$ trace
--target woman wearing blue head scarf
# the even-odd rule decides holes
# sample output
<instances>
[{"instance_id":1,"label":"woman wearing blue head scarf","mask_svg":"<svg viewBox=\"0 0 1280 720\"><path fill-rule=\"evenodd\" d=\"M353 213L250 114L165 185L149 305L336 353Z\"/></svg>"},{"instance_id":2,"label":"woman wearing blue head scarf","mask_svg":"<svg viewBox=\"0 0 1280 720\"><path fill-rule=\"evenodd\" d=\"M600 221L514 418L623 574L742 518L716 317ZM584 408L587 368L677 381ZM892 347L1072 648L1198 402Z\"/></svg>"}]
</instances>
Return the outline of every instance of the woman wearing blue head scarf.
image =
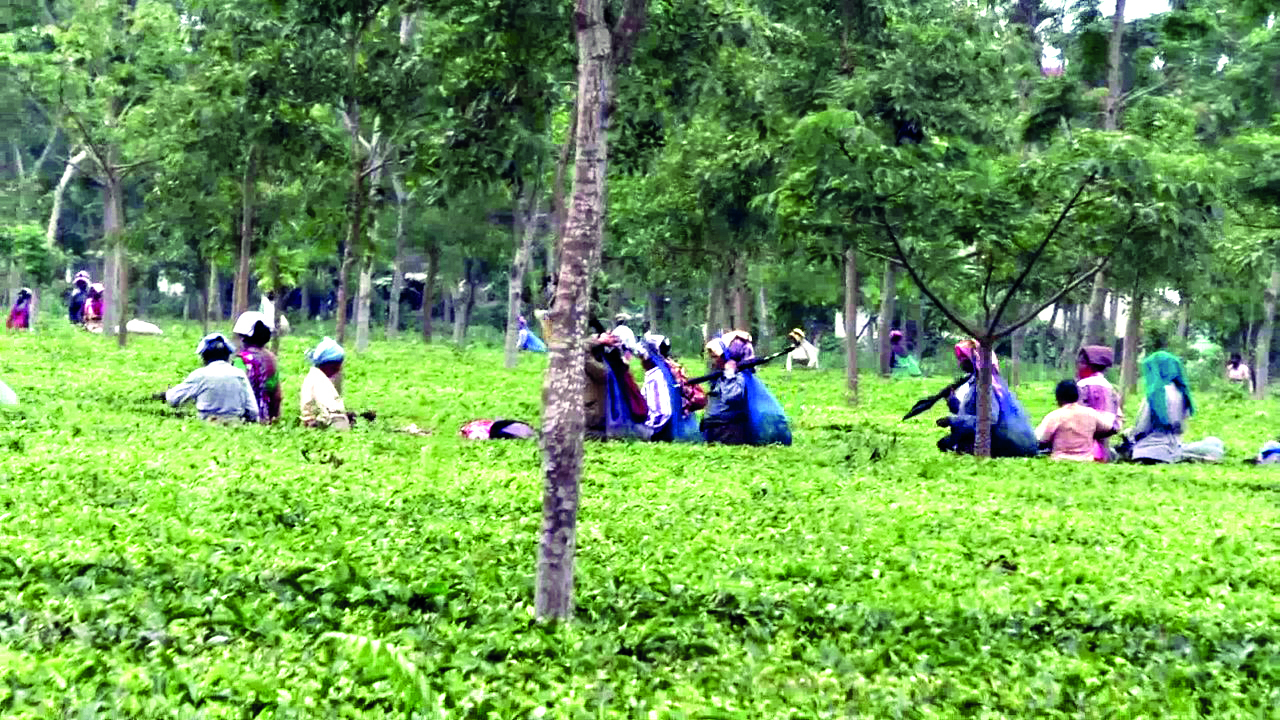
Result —
<instances>
[{"instance_id":1,"label":"woman wearing blue head scarf","mask_svg":"<svg viewBox=\"0 0 1280 720\"><path fill-rule=\"evenodd\" d=\"M205 362L204 366L190 373L182 383L162 393L157 393L156 397L175 407L187 401L195 401L198 416L202 419L228 422L257 421L259 417L258 405L254 397L247 377L243 370L233 367L228 361L231 356L231 348L225 337L219 333L212 333L201 339L195 353Z\"/></svg>"},{"instance_id":2,"label":"woman wearing blue head scarf","mask_svg":"<svg viewBox=\"0 0 1280 720\"><path fill-rule=\"evenodd\" d=\"M307 427L328 427L338 430L350 430L351 419L332 380L341 370L345 355L343 348L331 338L325 337L316 347L305 354L313 366L303 381L301 391L301 420Z\"/></svg>"},{"instance_id":3,"label":"woman wearing blue head scarf","mask_svg":"<svg viewBox=\"0 0 1280 720\"><path fill-rule=\"evenodd\" d=\"M1147 356L1142 364L1146 396L1140 406L1134 431L1132 454L1133 460L1146 464L1175 463L1182 459L1181 435L1185 432L1186 421L1194 414L1194 404L1186 382L1182 363L1178 357L1160 350Z\"/></svg>"}]
</instances>

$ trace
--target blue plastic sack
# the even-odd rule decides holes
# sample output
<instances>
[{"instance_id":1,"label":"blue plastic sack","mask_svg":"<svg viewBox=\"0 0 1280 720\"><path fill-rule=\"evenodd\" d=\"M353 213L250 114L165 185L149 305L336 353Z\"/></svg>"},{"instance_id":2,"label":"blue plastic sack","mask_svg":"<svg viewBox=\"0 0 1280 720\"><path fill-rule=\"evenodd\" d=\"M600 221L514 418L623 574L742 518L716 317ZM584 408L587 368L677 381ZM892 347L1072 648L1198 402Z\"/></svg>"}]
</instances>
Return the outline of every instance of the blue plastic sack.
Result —
<instances>
[{"instance_id":1,"label":"blue plastic sack","mask_svg":"<svg viewBox=\"0 0 1280 720\"><path fill-rule=\"evenodd\" d=\"M752 444L759 445L779 444L789 446L793 442L786 415L781 406L764 385L752 372L745 372L747 399L747 408L752 440Z\"/></svg>"},{"instance_id":2,"label":"blue plastic sack","mask_svg":"<svg viewBox=\"0 0 1280 720\"><path fill-rule=\"evenodd\" d=\"M683 399L680 387L665 360L660 358L656 364L664 378L671 398L671 406L673 410L673 416L671 420L673 442L702 442L703 437L700 431L696 413L690 412L686 415L683 411ZM651 353L657 351L650 346Z\"/></svg>"},{"instance_id":3,"label":"blue plastic sack","mask_svg":"<svg viewBox=\"0 0 1280 720\"><path fill-rule=\"evenodd\" d=\"M519 349L525 351L537 353L543 353L547 352L547 348L544 342L532 332L526 330L523 331Z\"/></svg>"},{"instance_id":4,"label":"blue plastic sack","mask_svg":"<svg viewBox=\"0 0 1280 720\"><path fill-rule=\"evenodd\" d=\"M620 381L609 363L604 363L606 379L605 430L606 438L617 439L637 437L641 435L640 427L641 423L637 423L632 420L630 407Z\"/></svg>"}]
</instances>

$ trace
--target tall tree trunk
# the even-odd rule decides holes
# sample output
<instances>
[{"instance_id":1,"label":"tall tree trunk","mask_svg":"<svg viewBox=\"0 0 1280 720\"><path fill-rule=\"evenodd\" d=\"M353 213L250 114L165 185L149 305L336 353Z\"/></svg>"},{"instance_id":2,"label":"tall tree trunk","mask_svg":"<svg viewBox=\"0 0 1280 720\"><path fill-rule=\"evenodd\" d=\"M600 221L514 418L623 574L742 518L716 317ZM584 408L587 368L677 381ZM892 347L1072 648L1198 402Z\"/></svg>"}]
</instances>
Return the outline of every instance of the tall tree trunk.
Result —
<instances>
[{"instance_id":1,"label":"tall tree trunk","mask_svg":"<svg viewBox=\"0 0 1280 720\"><path fill-rule=\"evenodd\" d=\"M566 173L570 157L575 153L578 120L576 112L571 118L571 125L558 157L552 194L552 209L553 235L551 239L551 246L548 250L548 271L551 279L552 293L557 282L562 243L567 215L564 199ZM549 337L545 341L550 342Z\"/></svg>"},{"instance_id":2,"label":"tall tree trunk","mask_svg":"<svg viewBox=\"0 0 1280 720\"><path fill-rule=\"evenodd\" d=\"M371 253L365 257L360 268L358 290L355 309L356 315L356 350L362 352L368 349L370 343L371 325L371 308L373 257Z\"/></svg>"},{"instance_id":3,"label":"tall tree trunk","mask_svg":"<svg viewBox=\"0 0 1280 720\"><path fill-rule=\"evenodd\" d=\"M846 348L846 379L849 403L855 406L858 402L859 384L858 367L857 318L859 303L859 284L856 248L848 247L844 254L844 294L843 319Z\"/></svg>"},{"instance_id":4,"label":"tall tree trunk","mask_svg":"<svg viewBox=\"0 0 1280 720\"><path fill-rule=\"evenodd\" d=\"M883 276L878 336L879 344L880 374L886 377L890 375L892 367L892 355L889 335L893 327L893 318L895 310L897 263L887 260Z\"/></svg>"},{"instance_id":5,"label":"tall tree trunk","mask_svg":"<svg viewBox=\"0 0 1280 720\"><path fill-rule=\"evenodd\" d=\"M730 324L735 328L750 331L750 300L748 278L749 273L745 255L738 253L735 257L733 265L733 278L731 311L732 315Z\"/></svg>"},{"instance_id":6,"label":"tall tree trunk","mask_svg":"<svg viewBox=\"0 0 1280 720\"><path fill-rule=\"evenodd\" d=\"M433 339L432 310L434 303L441 251L437 245L432 245L427 250L427 279L424 285L422 300L422 337L425 344L430 344Z\"/></svg>"},{"instance_id":7,"label":"tall tree trunk","mask_svg":"<svg viewBox=\"0 0 1280 720\"><path fill-rule=\"evenodd\" d=\"M1277 312L1278 297L1280 299L1280 259L1274 262L1268 287L1264 294L1262 323L1258 333L1255 351L1254 393L1256 398L1260 400L1266 397L1270 366L1270 349L1273 341Z\"/></svg>"},{"instance_id":8,"label":"tall tree trunk","mask_svg":"<svg viewBox=\"0 0 1280 720\"><path fill-rule=\"evenodd\" d=\"M124 228L123 188L118 174L113 166L115 154L114 148L109 148L107 166L103 170L105 178L103 215L104 239L109 259L104 279L105 287L103 326L104 334L116 333L120 347L127 345L127 333L124 328L124 318L126 311L127 287L121 287L121 278L127 278L127 269L125 261L123 232Z\"/></svg>"},{"instance_id":9,"label":"tall tree trunk","mask_svg":"<svg viewBox=\"0 0 1280 720\"><path fill-rule=\"evenodd\" d=\"M518 365L519 337L519 319L521 315L523 290L530 261L534 237L536 233L536 219L538 211L539 184L536 180L526 184L524 191L519 194L515 210L513 228L516 244L516 249L509 274L507 316L504 359L506 368L513 369Z\"/></svg>"},{"instance_id":10,"label":"tall tree trunk","mask_svg":"<svg viewBox=\"0 0 1280 720\"><path fill-rule=\"evenodd\" d=\"M402 174L398 169L392 176L392 182L397 204L397 222L395 242L395 253L386 331L387 340L398 337L400 321L400 299L404 289L404 276L406 225L406 217L410 199L405 190Z\"/></svg>"},{"instance_id":11,"label":"tall tree trunk","mask_svg":"<svg viewBox=\"0 0 1280 720\"><path fill-rule=\"evenodd\" d=\"M366 200L364 187L365 161L360 155L360 108L353 95L348 100L347 116L349 125L352 170L352 206L349 229L340 264L335 335L339 344L344 343L347 323L347 306L350 272L357 252L362 249L364 204ZM356 52L354 39L350 47L352 71L354 77Z\"/></svg>"},{"instance_id":12,"label":"tall tree trunk","mask_svg":"<svg viewBox=\"0 0 1280 720\"><path fill-rule=\"evenodd\" d=\"M51 249L55 248L59 221L66 189L78 171L79 165L87 160L88 150L80 148L67 162L60 179L54 191L52 208L50 214L46 232L46 246Z\"/></svg>"},{"instance_id":13,"label":"tall tree trunk","mask_svg":"<svg viewBox=\"0 0 1280 720\"><path fill-rule=\"evenodd\" d=\"M204 310L202 320L204 333L208 334L211 324L214 319L214 305L219 302L218 293L218 276L216 264L211 258L208 264L208 272L204 290Z\"/></svg>"},{"instance_id":14,"label":"tall tree trunk","mask_svg":"<svg viewBox=\"0 0 1280 720\"><path fill-rule=\"evenodd\" d=\"M1107 280L1104 271L1099 271L1094 278L1087 314L1083 340L1083 345L1099 345L1104 343L1106 312Z\"/></svg>"},{"instance_id":15,"label":"tall tree trunk","mask_svg":"<svg viewBox=\"0 0 1280 720\"><path fill-rule=\"evenodd\" d=\"M704 335L704 342L708 342L721 328L717 326L720 320L719 315L719 309L721 305L720 294L720 286L717 277L713 276L709 283L709 291L706 318L706 325Z\"/></svg>"},{"instance_id":16,"label":"tall tree trunk","mask_svg":"<svg viewBox=\"0 0 1280 720\"><path fill-rule=\"evenodd\" d=\"M242 181L242 207L240 231L239 261L233 294L233 317L238 317L249 309L250 264L252 253L252 241L254 229L254 217L256 198L256 179L258 150L256 145L251 145L249 152Z\"/></svg>"},{"instance_id":17,"label":"tall tree trunk","mask_svg":"<svg viewBox=\"0 0 1280 720\"><path fill-rule=\"evenodd\" d=\"M650 331L654 333L660 333L660 323L659 318L662 306L662 296L658 290L652 288L648 290L646 298L646 320Z\"/></svg>"},{"instance_id":18,"label":"tall tree trunk","mask_svg":"<svg viewBox=\"0 0 1280 720\"><path fill-rule=\"evenodd\" d=\"M978 381L976 390L978 394L977 403L977 423L975 443L975 456L982 458L991 458L992 435L991 400L991 392L993 380L992 369L994 360L993 347L995 341L991 338L985 338L980 341L979 354L981 358L981 365L978 371Z\"/></svg>"},{"instance_id":19,"label":"tall tree trunk","mask_svg":"<svg viewBox=\"0 0 1280 720\"><path fill-rule=\"evenodd\" d=\"M575 167L572 204L566 218L552 319L555 332L544 389L543 438L544 476L543 513L535 589L535 615L542 620L566 620L572 615L576 526L584 436L583 395L584 376L583 351L579 341L586 329L591 276L601 247L607 162L607 110L612 77L613 42L604 18L603 0L578 0L575 18L579 52Z\"/></svg>"},{"instance_id":20,"label":"tall tree trunk","mask_svg":"<svg viewBox=\"0 0 1280 720\"><path fill-rule=\"evenodd\" d=\"M1104 101L1104 111L1103 126L1105 131L1114 131L1118 129L1118 122L1122 87L1121 60L1121 52L1124 29L1125 0L1116 0L1115 12L1112 19L1112 29L1109 42L1108 65L1108 93Z\"/></svg>"},{"instance_id":21,"label":"tall tree trunk","mask_svg":"<svg viewBox=\"0 0 1280 720\"><path fill-rule=\"evenodd\" d=\"M757 345L764 347L768 347L768 342L772 334L772 329L770 325L770 319L765 287L763 281L757 286L756 299L757 329Z\"/></svg>"},{"instance_id":22,"label":"tall tree trunk","mask_svg":"<svg viewBox=\"0 0 1280 720\"><path fill-rule=\"evenodd\" d=\"M1191 307L1192 299L1189 293L1184 292L1180 295L1178 324L1176 331L1177 335L1181 340L1185 341L1189 339Z\"/></svg>"},{"instance_id":23,"label":"tall tree trunk","mask_svg":"<svg viewBox=\"0 0 1280 720\"><path fill-rule=\"evenodd\" d=\"M1131 297L1124 340L1122 363L1120 396L1123 405L1124 398L1136 390L1137 374L1137 359L1140 351L1141 337L1141 319L1144 302L1144 294L1136 291Z\"/></svg>"},{"instance_id":24,"label":"tall tree trunk","mask_svg":"<svg viewBox=\"0 0 1280 720\"><path fill-rule=\"evenodd\" d=\"M1113 290L1110 294L1108 326L1107 335L1105 339L1104 345L1114 348L1115 344L1115 339L1120 336L1119 319L1119 302L1120 298L1119 294Z\"/></svg>"},{"instance_id":25,"label":"tall tree trunk","mask_svg":"<svg viewBox=\"0 0 1280 720\"><path fill-rule=\"evenodd\" d=\"M1049 346L1051 339L1051 333L1055 332L1055 325L1059 311L1059 305L1055 302L1051 312L1051 316L1046 326L1044 334L1037 348L1037 363L1040 367L1041 371L1049 365Z\"/></svg>"},{"instance_id":26,"label":"tall tree trunk","mask_svg":"<svg viewBox=\"0 0 1280 720\"><path fill-rule=\"evenodd\" d=\"M474 266L476 261L468 257L464 262L464 274L460 296L455 299L453 341L456 346L464 346L471 316L475 303L475 295L476 283Z\"/></svg>"}]
</instances>

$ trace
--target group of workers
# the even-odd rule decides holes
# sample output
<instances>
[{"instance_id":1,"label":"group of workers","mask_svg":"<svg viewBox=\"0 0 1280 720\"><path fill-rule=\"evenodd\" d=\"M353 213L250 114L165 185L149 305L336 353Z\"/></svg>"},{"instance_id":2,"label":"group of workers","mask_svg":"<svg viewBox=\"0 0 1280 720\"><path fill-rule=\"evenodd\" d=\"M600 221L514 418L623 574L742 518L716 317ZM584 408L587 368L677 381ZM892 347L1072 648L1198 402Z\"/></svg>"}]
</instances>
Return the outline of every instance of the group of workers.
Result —
<instances>
[{"instance_id":1,"label":"group of workers","mask_svg":"<svg viewBox=\"0 0 1280 720\"><path fill-rule=\"evenodd\" d=\"M211 333L200 340L195 351L204 364L177 386L156 394L155 398L175 407L185 402L194 402L199 418L222 423L256 422L270 424L280 417L283 394L283 385L275 356L266 348L273 334L269 319L262 312L250 311L240 315L233 328L237 349L220 333ZM302 424L311 427L327 427L339 430L349 429L356 418L348 413L334 380L340 375L345 357L344 349L330 338L325 338L305 355L313 366L301 383L300 410Z\"/></svg>"},{"instance_id":2,"label":"group of workers","mask_svg":"<svg viewBox=\"0 0 1280 720\"><path fill-rule=\"evenodd\" d=\"M1111 462L1123 460L1146 464L1176 463L1188 459L1202 460L1221 459L1221 441L1211 437L1195 443L1183 443L1187 422L1196 411L1181 359L1163 350L1147 355L1142 363L1145 392L1134 425L1118 448L1112 448L1108 439L1122 432L1124 421L1118 393L1104 375L1114 362L1113 350L1103 346L1086 346L1077 353L1076 378L1061 381L1054 390L1058 408L1046 415L1034 430L1014 393L1007 386L992 355L990 403L991 433L991 454L995 457L1033 456L1047 450L1053 459L1090 462ZM966 341L955 346L956 361L968 377L949 400L950 414L936 422L950 432L937 443L940 450L973 453L977 430L978 378L983 361L976 341Z\"/></svg>"}]
</instances>

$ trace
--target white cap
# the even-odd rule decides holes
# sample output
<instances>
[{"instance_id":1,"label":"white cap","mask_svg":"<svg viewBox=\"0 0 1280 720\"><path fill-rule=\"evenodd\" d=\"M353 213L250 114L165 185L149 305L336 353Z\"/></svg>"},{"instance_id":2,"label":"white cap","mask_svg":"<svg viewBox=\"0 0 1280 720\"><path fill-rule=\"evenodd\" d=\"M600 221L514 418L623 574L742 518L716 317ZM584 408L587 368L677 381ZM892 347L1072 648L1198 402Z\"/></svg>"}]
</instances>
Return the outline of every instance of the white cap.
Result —
<instances>
[{"instance_id":1,"label":"white cap","mask_svg":"<svg viewBox=\"0 0 1280 720\"><path fill-rule=\"evenodd\" d=\"M254 311L248 311L241 314L237 320L233 328L233 333L248 336L252 336L257 323L261 322L271 330L273 330L271 322L267 316L260 312Z\"/></svg>"}]
</instances>

